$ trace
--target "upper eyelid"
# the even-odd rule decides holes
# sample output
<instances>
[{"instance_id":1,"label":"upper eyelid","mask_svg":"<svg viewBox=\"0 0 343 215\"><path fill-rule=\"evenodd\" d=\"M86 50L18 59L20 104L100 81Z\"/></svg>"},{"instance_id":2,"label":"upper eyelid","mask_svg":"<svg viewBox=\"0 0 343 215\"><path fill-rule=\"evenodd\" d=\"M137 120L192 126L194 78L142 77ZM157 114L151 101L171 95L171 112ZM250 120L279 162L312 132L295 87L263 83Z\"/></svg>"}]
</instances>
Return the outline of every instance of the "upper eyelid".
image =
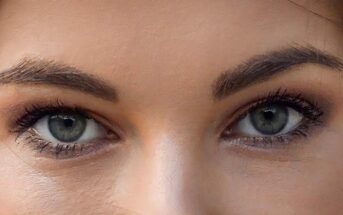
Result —
<instances>
[{"instance_id":1,"label":"upper eyelid","mask_svg":"<svg viewBox=\"0 0 343 215\"><path fill-rule=\"evenodd\" d=\"M251 110L256 107L260 105L263 105L269 98L269 102L274 101L281 102L280 97L291 98L295 99L296 98L303 102L304 102L309 105L313 105L313 106L318 108L314 101L310 101L308 100L306 95L301 95L303 94L293 90L290 91L287 89L278 88L277 90L273 91L270 92L261 96L261 95L256 97L243 105L240 106L233 110L230 110L221 117L225 119L218 124L217 124L216 128L215 128L217 136L220 137L221 133L226 129L239 121L240 117L244 116L246 114ZM320 111L319 109L320 113L322 113L321 109Z\"/></svg>"},{"instance_id":2,"label":"upper eyelid","mask_svg":"<svg viewBox=\"0 0 343 215\"><path fill-rule=\"evenodd\" d=\"M48 150L48 154L52 156L59 155L60 151L68 151L70 144L76 146L76 150L81 150L80 152L76 152L76 156L72 155L72 156L65 154L62 159L70 157L71 158L77 157L91 153L91 149L101 149L101 147L105 145L109 145L112 143L122 142L123 140L120 132L111 130L113 132L107 132L108 127L94 118L90 117L96 121L96 123L100 123L105 129L105 133L99 139L95 139L85 143L79 144L82 142L70 143L54 143L49 140L42 137L40 133L33 127L38 120L43 118L50 113L48 112L42 113L44 114L36 116L40 118L33 123L28 124L23 130L16 134L15 142L24 142L28 143L32 141L29 145L39 151L43 151L40 149ZM65 106L61 106L61 104L57 107L53 107L50 103L49 108L53 109L52 113L56 113L57 109L60 108L71 111L76 109L75 107ZM82 149L87 149L87 152L84 153ZM40 107L44 108L44 106L38 106ZM91 114L88 115L91 116Z\"/></svg>"},{"instance_id":3,"label":"upper eyelid","mask_svg":"<svg viewBox=\"0 0 343 215\"><path fill-rule=\"evenodd\" d=\"M215 100L220 100L229 95L237 91L254 83L264 81L282 71L286 71L293 66L306 63L323 65L339 71L343 70L343 63L340 58L320 50L310 45L301 46L286 46L286 48L261 54L254 56L231 70L226 71L216 79L212 85L212 94ZM90 73L84 72L74 67L48 60L37 59L26 57L13 67L0 73L0 85L9 84L42 84L59 86L76 90L93 95L100 98L114 102L118 101L118 94L115 88L101 79Z\"/></svg>"},{"instance_id":4,"label":"upper eyelid","mask_svg":"<svg viewBox=\"0 0 343 215\"><path fill-rule=\"evenodd\" d=\"M52 114L57 113L61 110L68 112L76 112L82 115L87 118L93 119L107 130L112 132L116 134L120 139L124 140L126 135L126 133L124 129L116 122L110 122L107 118L96 112L80 106L74 105L70 105L66 104L59 100L55 100L57 101L51 103L34 105L30 105L30 108L27 108L24 110L26 114L32 114L33 109L45 109L44 113L47 114ZM17 129L18 131L17 123L16 123L11 127L15 127L12 132L16 132ZM19 119L24 117L23 113L19 114L20 117L15 121ZM26 128L24 126L21 130L27 129L27 125ZM40 117L43 117L42 114L41 112Z\"/></svg>"},{"instance_id":5,"label":"upper eyelid","mask_svg":"<svg viewBox=\"0 0 343 215\"><path fill-rule=\"evenodd\" d=\"M218 128L223 128L223 125L226 124L226 127L236 122L241 117L248 113L248 111L259 105L269 98L268 97L272 96L270 95L274 95L278 94L283 91L285 94L287 91L288 90L283 90L280 88L273 92L269 92L267 95L259 96L245 104L238 107L232 111L231 110L229 114L226 114L225 118L230 119L236 118L233 120L231 120L231 122L222 123Z\"/></svg>"},{"instance_id":6,"label":"upper eyelid","mask_svg":"<svg viewBox=\"0 0 343 215\"><path fill-rule=\"evenodd\" d=\"M278 102L278 103L295 102L293 103L300 102L304 102L308 104L308 105L315 106L311 101L309 101L302 96L301 93L292 94L287 91L287 89L282 89L280 88L274 92L272 92L265 96L259 97L244 105L246 111L248 111L260 105L265 105L263 104ZM241 107L235 110L234 113L237 113ZM296 108L295 106L292 107ZM293 104L288 104L291 105Z\"/></svg>"},{"instance_id":7,"label":"upper eyelid","mask_svg":"<svg viewBox=\"0 0 343 215\"><path fill-rule=\"evenodd\" d=\"M240 90L247 87L267 80L283 72L290 71L294 66L304 64L319 64L334 69L334 71L341 73L343 70L343 63L341 59L335 56L322 51L312 46L292 46L283 49L269 52L252 57L245 62L237 66L231 70L226 71L216 79L212 86L212 94L216 101L219 101Z\"/></svg>"}]
</instances>

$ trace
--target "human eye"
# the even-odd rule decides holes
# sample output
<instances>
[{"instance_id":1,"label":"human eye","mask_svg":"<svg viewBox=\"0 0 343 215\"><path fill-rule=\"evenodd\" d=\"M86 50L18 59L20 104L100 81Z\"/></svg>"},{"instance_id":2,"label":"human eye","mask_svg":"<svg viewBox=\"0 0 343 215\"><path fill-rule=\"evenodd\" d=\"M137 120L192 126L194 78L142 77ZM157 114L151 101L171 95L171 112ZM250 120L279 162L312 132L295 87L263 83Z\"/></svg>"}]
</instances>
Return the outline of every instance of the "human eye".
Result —
<instances>
[{"instance_id":1,"label":"human eye","mask_svg":"<svg viewBox=\"0 0 343 215\"><path fill-rule=\"evenodd\" d=\"M98 120L96 116L81 108L67 106L59 102L44 106L39 106L35 105L25 109L25 112L16 120L14 132L17 134L16 141L17 143L27 145L34 149L41 155L61 159L66 159L80 156L92 153L104 148L110 144L119 142L121 139L118 133L109 128Z\"/></svg>"},{"instance_id":2,"label":"human eye","mask_svg":"<svg viewBox=\"0 0 343 215\"><path fill-rule=\"evenodd\" d=\"M248 147L268 149L273 148L279 148L287 145L293 142L295 138L302 137L304 138L308 136L311 130L315 127L322 125L322 118L324 113L317 105L309 101L300 94L290 94L285 90L283 91L279 89L275 93L271 93L264 97L259 98L248 105L240 115L228 126L224 130L221 134L221 138L226 143Z\"/></svg>"}]
</instances>

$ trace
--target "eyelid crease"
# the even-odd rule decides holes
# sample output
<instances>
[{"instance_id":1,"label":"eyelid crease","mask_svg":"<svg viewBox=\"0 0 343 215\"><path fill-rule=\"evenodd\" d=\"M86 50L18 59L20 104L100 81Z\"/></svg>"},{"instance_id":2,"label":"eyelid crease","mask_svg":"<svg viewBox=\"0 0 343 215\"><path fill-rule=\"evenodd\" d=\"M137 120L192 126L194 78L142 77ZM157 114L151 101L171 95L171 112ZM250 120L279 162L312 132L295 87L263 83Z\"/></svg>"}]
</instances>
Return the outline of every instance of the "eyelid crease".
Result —
<instances>
[{"instance_id":1,"label":"eyelid crease","mask_svg":"<svg viewBox=\"0 0 343 215\"><path fill-rule=\"evenodd\" d=\"M236 92L246 87L268 80L278 74L288 71L297 65L308 64L316 64L329 67L340 73L343 71L343 64L342 60L325 52L310 46L292 46L280 50L268 52L264 54L254 56L243 63L233 68L222 73L215 81L212 86L212 94L215 101L219 101Z\"/></svg>"},{"instance_id":2,"label":"eyelid crease","mask_svg":"<svg viewBox=\"0 0 343 215\"><path fill-rule=\"evenodd\" d=\"M105 137L98 140L94 140L86 144L73 143L69 144L65 143L53 143L40 137L39 133L31 128L20 135L16 137L15 142L31 148L39 154L53 158L58 159L71 159L95 153L99 150L111 145L117 145L118 141L109 137Z\"/></svg>"},{"instance_id":3,"label":"eyelid crease","mask_svg":"<svg viewBox=\"0 0 343 215\"><path fill-rule=\"evenodd\" d=\"M288 88L282 89L284 88L279 88L275 91L271 91L266 94L259 96L247 103L237 108L234 111L230 111L229 114L224 115L224 121L217 126L216 130L219 138L223 132L229 127L236 123L243 117L251 110L261 105L268 103L284 103L288 105L293 106L292 108L297 108L291 102L295 103L304 102L308 105L316 109L318 114L316 114L316 118L321 117L324 112L318 106L315 101L310 101L304 97L301 93L293 92L289 92ZM303 114L305 114L303 110L296 110ZM306 113L308 115L305 117L312 117Z\"/></svg>"}]
</instances>

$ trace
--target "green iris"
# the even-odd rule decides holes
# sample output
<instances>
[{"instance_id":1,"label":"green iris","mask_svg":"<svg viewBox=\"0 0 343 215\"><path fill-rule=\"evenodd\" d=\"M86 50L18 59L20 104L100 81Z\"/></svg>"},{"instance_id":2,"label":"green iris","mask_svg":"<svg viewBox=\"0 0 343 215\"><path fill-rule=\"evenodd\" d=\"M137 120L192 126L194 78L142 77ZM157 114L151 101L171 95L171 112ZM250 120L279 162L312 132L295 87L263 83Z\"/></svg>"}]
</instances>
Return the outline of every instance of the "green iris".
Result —
<instances>
[{"instance_id":1,"label":"green iris","mask_svg":"<svg viewBox=\"0 0 343 215\"><path fill-rule=\"evenodd\" d=\"M255 129L265 135L273 135L278 133L284 129L284 128L288 122L288 111L287 107L281 105L273 104L272 105L268 105L260 107L257 108L250 113L250 120L252 123Z\"/></svg>"},{"instance_id":2,"label":"green iris","mask_svg":"<svg viewBox=\"0 0 343 215\"><path fill-rule=\"evenodd\" d=\"M49 130L54 137L58 140L62 142L72 142L77 140L81 137L85 130L87 122L85 117L79 114L74 113L72 114L61 114L53 115L49 116L48 121L48 126Z\"/></svg>"}]
</instances>

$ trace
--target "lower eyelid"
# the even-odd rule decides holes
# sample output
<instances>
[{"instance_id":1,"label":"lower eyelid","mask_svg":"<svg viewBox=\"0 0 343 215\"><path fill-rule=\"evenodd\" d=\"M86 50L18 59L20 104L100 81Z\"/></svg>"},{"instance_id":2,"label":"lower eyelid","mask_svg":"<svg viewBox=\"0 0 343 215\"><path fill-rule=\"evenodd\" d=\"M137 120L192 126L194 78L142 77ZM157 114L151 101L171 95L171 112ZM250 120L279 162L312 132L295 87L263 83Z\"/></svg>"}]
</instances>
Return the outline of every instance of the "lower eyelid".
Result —
<instances>
[{"instance_id":1,"label":"lower eyelid","mask_svg":"<svg viewBox=\"0 0 343 215\"><path fill-rule=\"evenodd\" d=\"M19 135L15 140L17 144L20 144L30 148L31 150L35 151L36 155L39 156L48 157L56 159L68 159L90 154L95 153L112 145L118 145L119 139L111 135L105 138L95 140L85 143L73 143L69 144L61 143L55 143L42 139L38 133L32 128Z\"/></svg>"},{"instance_id":2,"label":"lower eyelid","mask_svg":"<svg viewBox=\"0 0 343 215\"><path fill-rule=\"evenodd\" d=\"M220 141L222 145L229 147L236 147L241 148L245 150L259 150L257 151L281 150L285 149L293 145L297 145L299 143L298 141L306 139L310 136L319 134L318 129L323 126L323 123L309 120L310 119L305 119L296 129L288 134L283 134L278 136L274 136L248 137L238 137L234 136L222 138Z\"/></svg>"},{"instance_id":3,"label":"lower eyelid","mask_svg":"<svg viewBox=\"0 0 343 215\"><path fill-rule=\"evenodd\" d=\"M223 127L219 137L219 142L227 146L234 146L253 149L254 150L259 150L258 147L262 150L277 149L283 148L287 146L291 145L296 142L302 138L307 137L313 134L312 131L316 130L315 128L324 124L321 122L323 113L319 107L324 107L319 105L315 102L307 102L307 100L302 98L300 95L293 97L287 93L287 98L282 98L282 103L278 104L284 104L298 112L303 116L299 122L295 122L297 125L293 127L294 129L287 133L283 133L279 135L275 136L263 136L259 137L253 136L239 136L233 129L234 125L238 123L241 119L247 116L250 110L259 106L254 103L250 103L248 108L246 104L243 111L238 110L234 112L239 116L228 125L230 126ZM263 103L258 100L256 104L263 105L264 101L270 102L266 97L260 97ZM268 94L268 97L272 98L272 102L279 102L279 100L270 95L274 94ZM296 102L296 108L293 108L292 102ZM304 113L301 112L304 108ZM288 100L290 103L288 106Z\"/></svg>"}]
</instances>

